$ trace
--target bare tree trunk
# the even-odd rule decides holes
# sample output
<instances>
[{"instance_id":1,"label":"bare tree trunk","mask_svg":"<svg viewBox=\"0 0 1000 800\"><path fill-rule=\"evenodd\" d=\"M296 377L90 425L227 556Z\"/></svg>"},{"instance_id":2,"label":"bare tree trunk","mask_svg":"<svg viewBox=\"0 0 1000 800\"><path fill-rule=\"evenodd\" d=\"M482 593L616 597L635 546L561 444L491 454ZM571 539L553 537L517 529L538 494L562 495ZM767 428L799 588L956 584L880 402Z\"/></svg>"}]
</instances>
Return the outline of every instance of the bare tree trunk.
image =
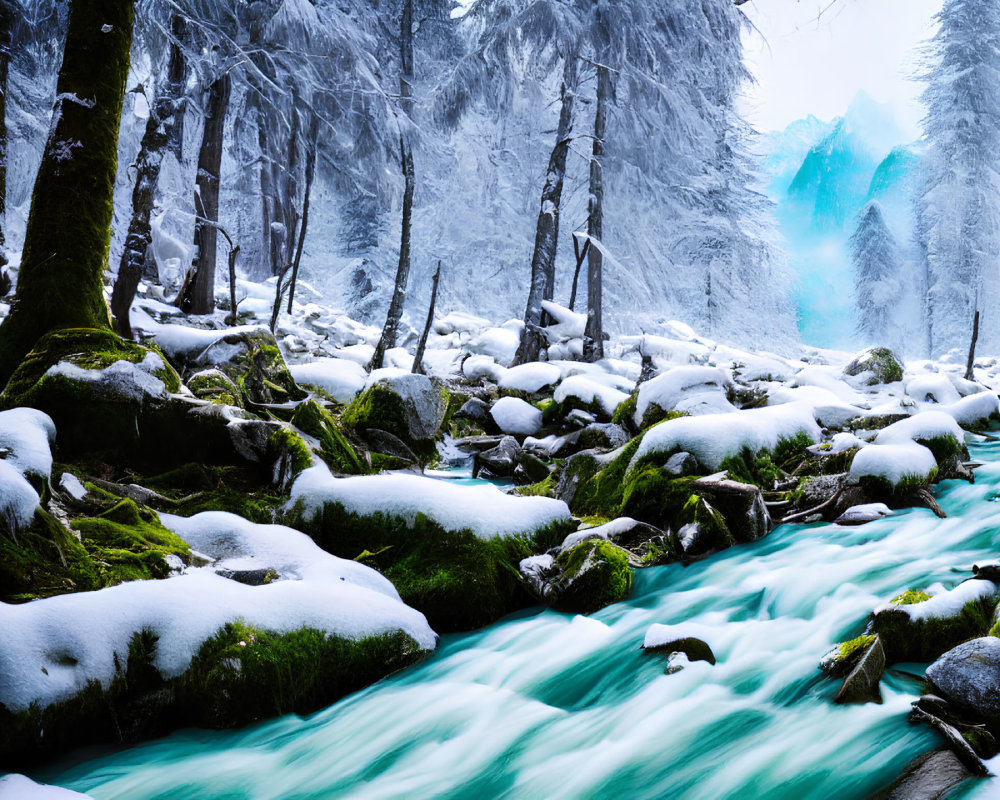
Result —
<instances>
[{"instance_id":1,"label":"bare tree trunk","mask_svg":"<svg viewBox=\"0 0 1000 800\"><path fill-rule=\"evenodd\" d=\"M193 278L179 298L180 308L193 314L208 314L214 310L214 294L220 178L226 112L228 108L231 84L229 73L224 73L210 86L206 109L206 117L198 164L198 173L196 181L195 208L197 217L194 242L198 250Z\"/></svg>"},{"instance_id":2,"label":"bare tree trunk","mask_svg":"<svg viewBox=\"0 0 1000 800\"><path fill-rule=\"evenodd\" d=\"M230 306L231 312L227 322L234 327L237 323L238 302L236 298L236 262L241 248L230 241L230 249L228 255L228 273L230 292Z\"/></svg>"},{"instance_id":3,"label":"bare tree trunk","mask_svg":"<svg viewBox=\"0 0 1000 800\"><path fill-rule=\"evenodd\" d=\"M531 265L531 277L521 340L513 364L522 364L538 360L542 343L542 335L539 329L542 321L542 300L551 300L554 292L555 261L557 250L561 197L565 176L566 162L571 136L576 77L575 57L568 53L565 59L563 80L561 88L561 105L555 145L550 155L545 184L542 193Z\"/></svg>"},{"instance_id":4,"label":"bare tree trunk","mask_svg":"<svg viewBox=\"0 0 1000 800\"><path fill-rule=\"evenodd\" d=\"M8 149L6 121L6 102L8 90L8 81L12 42L12 29L14 22L14 11L9 0L0 0L0 267L8 263L4 252L6 220L6 184Z\"/></svg>"},{"instance_id":5,"label":"bare tree trunk","mask_svg":"<svg viewBox=\"0 0 1000 800\"><path fill-rule=\"evenodd\" d=\"M34 185L14 304L0 327L0 386L5 385L14 371L41 336L59 328L110 328L110 318L103 292L102 278L108 256L116 170L119 126L130 57L134 11L133 3L126 0L72 0L51 128Z\"/></svg>"},{"instance_id":6,"label":"bare tree trunk","mask_svg":"<svg viewBox=\"0 0 1000 800\"><path fill-rule=\"evenodd\" d=\"M429 307L428 314L422 334L417 347L412 368L413 373L425 374L424 368L422 363L427 341L433 321L439 284L441 268L441 262L438 260L437 268L433 277L432 290Z\"/></svg>"},{"instance_id":7,"label":"bare tree trunk","mask_svg":"<svg viewBox=\"0 0 1000 800\"><path fill-rule=\"evenodd\" d=\"M402 224L399 259L393 293L383 330L369 365L369 371L383 367L385 352L395 346L401 319L410 269L411 227L415 176L412 150L406 132L401 132L400 137L400 157L404 180L404 192L402 210ZM413 0L405 0L401 16L400 56L401 60L400 89L400 102L403 112L410 118L413 110L412 90L413 76Z\"/></svg>"},{"instance_id":8,"label":"bare tree trunk","mask_svg":"<svg viewBox=\"0 0 1000 800\"><path fill-rule=\"evenodd\" d=\"M606 66L597 65L597 100L592 157L590 164L590 195L588 229L591 244L588 256L588 295L587 318L584 342L584 359L591 362L603 358L602 286L603 255L601 246L603 234L603 163L607 116L607 105L611 92L610 72Z\"/></svg>"},{"instance_id":9,"label":"bare tree trunk","mask_svg":"<svg viewBox=\"0 0 1000 800\"><path fill-rule=\"evenodd\" d=\"M303 209L297 244L288 292L288 300L287 309L288 313L292 313L294 294L300 263L302 256L308 221L311 189L315 170L319 120L318 116L313 115L309 135L305 172L305 182L303 202Z\"/></svg>"},{"instance_id":10,"label":"bare tree trunk","mask_svg":"<svg viewBox=\"0 0 1000 800\"><path fill-rule=\"evenodd\" d=\"M589 238L581 249L578 238L574 235L573 237L574 251L576 258L576 262L569 305L569 310L574 310L575 303L578 291L580 271L589 250L590 244Z\"/></svg>"},{"instance_id":11,"label":"bare tree trunk","mask_svg":"<svg viewBox=\"0 0 1000 800\"><path fill-rule=\"evenodd\" d=\"M149 114L135 165L136 175L132 196L132 216L111 298L111 309L119 334L126 339L133 338L128 314L142 275L149 273L148 255L152 240L150 220L154 205L154 195L164 154L171 146L172 137L177 137L178 117L182 117L184 63L182 50L175 41L171 46L166 88L155 101L149 103ZM184 32L183 18L175 14L172 27L175 34Z\"/></svg>"},{"instance_id":12,"label":"bare tree trunk","mask_svg":"<svg viewBox=\"0 0 1000 800\"><path fill-rule=\"evenodd\" d=\"M964 376L966 380L974 380L974 371L973 371L975 355L975 351L979 333L980 311L976 310L974 316L973 330L968 357L967 366Z\"/></svg>"}]
</instances>

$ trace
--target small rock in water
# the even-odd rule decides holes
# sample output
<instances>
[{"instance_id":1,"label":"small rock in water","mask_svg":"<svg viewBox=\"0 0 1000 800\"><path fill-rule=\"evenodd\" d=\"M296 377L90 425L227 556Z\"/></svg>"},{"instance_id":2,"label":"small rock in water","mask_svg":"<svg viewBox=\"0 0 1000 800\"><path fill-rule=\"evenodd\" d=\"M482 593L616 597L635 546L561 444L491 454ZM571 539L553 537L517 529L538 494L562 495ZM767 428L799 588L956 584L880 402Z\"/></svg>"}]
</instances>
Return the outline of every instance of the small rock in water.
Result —
<instances>
[{"instance_id":1,"label":"small rock in water","mask_svg":"<svg viewBox=\"0 0 1000 800\"><path fill-rule=\"evenodd\" d=\"M857 664L844 681L833 701L838 704L875 702L881 704L882 700L880 689L880 681L884 671L886 663L885 653L877 634Z\"/></svg>"},{"instance_id":2,"label":"small rock in water","mask_svg":"<svg viewBox=\"0 0 1000 800\"><path fill-rule=\"evenodd\" d=\"M501 477L509 477L513 475L521 452L521 448L514 436L504 436L496 447L480 453L475 456L473 474L475 478L479 473L480 469L488 470L491 474Z\"/></svg>"},{"instance_id":3,"label":"small rock in water","mask_svg":"<svg viewBox=\"0 0 1000 800\"><path fill-rule=\"evenodd\" d=\"M834 522L839 525L851 526L864 524L892 514L891 510L884 503L871 503L853 506L845 510Z\"/></svg>"}]
</instances>

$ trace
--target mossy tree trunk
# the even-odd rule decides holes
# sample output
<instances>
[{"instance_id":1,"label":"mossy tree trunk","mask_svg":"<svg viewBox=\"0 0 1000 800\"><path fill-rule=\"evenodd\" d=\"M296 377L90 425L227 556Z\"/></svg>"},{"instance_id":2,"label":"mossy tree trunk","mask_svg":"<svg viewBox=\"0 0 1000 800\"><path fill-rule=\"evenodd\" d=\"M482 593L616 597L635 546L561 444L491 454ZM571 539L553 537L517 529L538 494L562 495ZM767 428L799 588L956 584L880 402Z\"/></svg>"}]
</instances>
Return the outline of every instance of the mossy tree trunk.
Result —
<instances>
[{"instance_id":1,"label":"mossy tree trunk","mask_svg":"<svg viewBox=\"0 0 1000 800\"><path fill-rule=\"evenodd\" d=\"M72 0L62 65L60 69L52 125L35 182L23 249L17 289L11 312L0 327L0 386L5 385L12 373L40 337L55 329L74 327L110 328L110 318L103 292L102 275L107 266L117 159L118 133L128 70L134 13L133 0Z\"/></svg>"},{"instance_id":2,"label":"mossy tree trunk","mask_svg":"<svg viewBox=\"0 0 1000 800\"><path fill-rule=\"evenodd\" d=\"M602 294L603 270L603 255L601 243L603 235L603 198L604 194L603 171L604 146L607 118L607 106L611 93L610 68L598 64L594 138L590 170L590 194L588 228L589 239L591 244L588 255L588 290L587 317L584 341L584 357L586 361L595 361L603 358Z\"/></svg>"},{"instance_id":3,"label":"mossy tree trunk","mask_svg":"<svg viewBox=\"0 0 1000 800\"><path fill-rule=\"evenodd\" d=\"M183 105L183 84L186 76L183 53L177 41L173 41L170 50L167 83L154 102L150 103L150 111L136 163L136 175L132 198L132 217L111 299L111 310L119 332L125 338L133 337L129 320L129 311L141 278L149 271L148 256L152 240L150 220L154 206L154 195L163 158L167 151L178 147ZM174 14L171 31L176 39L184 33L184 17Z\"/></svg>"},{"instance_id":4,"label":"mossy tree trunk","mask_svg":"<svg viewBox=\"0 0 1000 800\"><path fill-rule=\"evenodd\" d=\"M0 266L6 265L7 261L4 251L5 243L6 213L6 183L8 150L6 121L6 101L8 90L8 80L12 41L12 30L15 20L12 0L0 0Z\"/></svg>"},{"instance_id":5,"label":"mossy tree trunk","mask_svg":"<svg viewBox=\"0 0 1000 800\"><path fill-rule=\"evenodd\" d=\"M536 234L531 264L531 277L521 340L513 364L521 364L539 360L542 343L541 323L543 315L541 302L553 298L561 198L565 177L567 157L570 143L575 90L576 61L573 54L566 54L561 92L561 107L555 145L551 153L536 226Z\"/></svg>"},{"instance_id":6,"label":"mossy tree trunk","mask_svg":"<svg viewBox=\"0 0 1000 800\"><path fill-rule=\"evenodd\" d=\"M221 162L223 150L225 119L229 104L231 81L228 72L224 72L210 87L205 110L206 117L199 157L195 196L196 224L194 241L198 251L196 258L194 275L188 282L180 298L180 308L193 314L210 314L214 309L214 299Z\"/></svg>"},{"instance_id":7,"label":"mossy tree trunk","mask_svg":"<svg viewBox=\"0 0 1000 800\"><path fill-rule=\"evenodd\" d=\"M372 370L382 368L386 351L395 346L402 315L411 264L410 254L411 244L411 225L415 178L413 155L408 133L404 131L400 135L400 152L401 166L404 178L404 191L402 209L402 225L399 258L394 288L382 334L368 367ZM413 112L412 86L414 74L413 51L413 0L404 0L401 16L400 51L401 64L400 83L400 105L407 118L406 125Z\"/></svg>"}]
</instances>

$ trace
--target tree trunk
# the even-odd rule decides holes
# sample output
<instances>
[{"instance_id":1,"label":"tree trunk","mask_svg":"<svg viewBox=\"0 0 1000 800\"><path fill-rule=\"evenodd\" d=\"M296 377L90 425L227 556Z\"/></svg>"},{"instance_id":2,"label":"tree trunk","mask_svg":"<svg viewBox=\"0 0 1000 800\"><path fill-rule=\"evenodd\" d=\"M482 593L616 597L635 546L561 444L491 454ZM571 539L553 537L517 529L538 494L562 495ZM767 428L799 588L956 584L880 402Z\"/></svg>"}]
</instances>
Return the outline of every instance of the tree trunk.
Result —
<instances>
[{"instance_id":1,"label":"tree trunk","mask_svg":"<svg viewBox=\"0 0 1000 800\"><path fill-rule=\"evenodd\" d=\"M587 318L584 341L584 357L586 361L595 361L603 358L602 286L603 255L601 246L603 234L603 161L607 116L607 105L611 91L610 71L606 66L597 65L597 100L592 157L590 164L590 193L588 231L591 244L588 255L588 293Z\"/></svg>"},{"instance_id":2,"label":"tree trunk","mask_svg":"<svg viewBox=\"0 0 1000 800\"><path fill-rule=\"evenodd\" d=\"M171 21L171 42L167 76L167 94L173 103L171 113L164 118L162 122L167 139L166 147L173 153L179 162L183 160L184 109L186 104L185 91L188 76L186 62L181 44L184 40L186 32L186 20L181 14L173 14Z\"/></svg>"},{"instance_id":3,"label":"tree trunk","mask_svg":"<svg viewBox=\"0 0 1000 800\"><path fill-rule=\"evenodd\" d=\"M441 262L438 261L437 268L433 277L432 290L427 318L425 324L422 334L417 347L412 368L412 373L425 374L422 362L429 334L433 321L439 284L441 268Z\"/></svg>"},{"instance_id":4,"label":"tree trunk","mask_svg":"<svg viewBox=\"0 0 1000 800\"><path fill-rule=\"evenodd\" d=\"M576 257L576 261L568 309L574 310L578 289L580 272L584 261L589 251L590 243L589 238L584 244L581 249L578 238L574 235L573 237L574 251Z\"/></svg>"},{"instance_id":5,"label":"tree trunk","mask_svg":"<svg viewBox=\"0 0 1000 800\"><path fill-rule=\"evenodd\" d=\"M311 189L315 170L319 120L318 116L314 115L310 127L307 156L305 171L305 181L302 217L289 287L287 311L292 313L294 294L300 263L303 252L304 243L308 221Z\"/></svg>"},{"instance_id":6,"label":"tree trunk","mask_svg":"<svg viewBox=\"0 0 1000 800\"><path fill-rule=\"evenodd\" d=\"M0 0L0 266L6 265L7 259L4 251L5 243L6 215L6 183L8 150L6 120L6 101L8 90L8 81L12 42L12 31L15 10L10 6L10 0Z\"/></svg>"},{"instance_id":7,"label":"tree trunk","mask_svg":"<svg viewBox=\"0 0 1000 800\"><path fill-rule=\"evenodd\" d=\"M168 79L163 92L150 106L146 126L135 165L136 175L132 196L132 216L111 299L111 309L119 334L125 338L133 338L128 314L138 286L144 274L149 275L152 271L147 259L152 241L150 220L154 206L155 192L164 154L171 148L172 141L178 134L178 117L181 117L184 68L183 53L177 43L171 43ZM182 17L175 15L172 27L175 34L183 34L184 24Z\"/></svg>"},{"instance_id":8,"label":"tree trunk","mask_svg":"<svg viewBox=\"0 0 1000 800\"><path fill-rule=\"evenodd\" d=\"M974 314L974 320L973 329L965 374L964 376L966 380L974 380L974 371L973 371L975 355L975 351L979 333L980 312L977 309Z\"/></svg>"},{"instance_id":9,"label":"tree trunk","mask_svg":"<svg viewBox=\"0 0 1000 800\"><path fill-rule=\"evenodd\" d=\"M393 293L383 330L369 365L369 370L382 368L386 351L395 346L404 303L410 268L411 226L415 176L412 150L408 138L408 133L404 130L400 135L400 154L401 166L404 177L404 192L402 208L402 221L399 259ZM401 62L400 87L400 102L403 113L409 118L413 111L412 89L413 77L413 0L405 0L401 16L400 54Z\"/></svg>"},{"instance_id":10,"label":"tree trunk","mask_svg":"<svg viewBox=\"0 0 1000 800\"><path fill-rule=\"evenodd\" d=\"M211 85L206 106L206 117L198 164L195 198L196 222L194 242L197 248L194 277L181 299L180 308L193 314L208 314L214 310L214 296L221 161L222 159L225 118L229 102L231 83L229 73L225 72Z\"/></svg>"},{"instance_id":11,"label":"tree trunk","mask_svg":"<svg viewBox=\"0 0 1000 800\"><path fill-rule=\"evenodd\" d=\"M10 313L0 328L0 387L4 384L39 338L54 329L75 327L110 328L110 317L103 293L102 275L107 266L117 159L118 134L128 68L134 13L132 0L72 0L63 58L58 80L52 126L35 182L23 249L16 296Z\"/></svg>"},{"instance_id":12,"label":"tree trunk","mask_svg":"<svg viewBox=\"0 0 1000 800\"><path fill-rule=\"evenodd\" d=\"M554 292L555 261L557 250L560 206L571 134L576 75L575 58L568 54L565 59L563 80L561 88L561 106L555 146L551 152L536 225L536 234L531 264L531 277L521 340L513 364L520 364L537 361L541 351L542 335L539 329L542 321L542 300L551 300Z\"/></svg>"}]
</instances>

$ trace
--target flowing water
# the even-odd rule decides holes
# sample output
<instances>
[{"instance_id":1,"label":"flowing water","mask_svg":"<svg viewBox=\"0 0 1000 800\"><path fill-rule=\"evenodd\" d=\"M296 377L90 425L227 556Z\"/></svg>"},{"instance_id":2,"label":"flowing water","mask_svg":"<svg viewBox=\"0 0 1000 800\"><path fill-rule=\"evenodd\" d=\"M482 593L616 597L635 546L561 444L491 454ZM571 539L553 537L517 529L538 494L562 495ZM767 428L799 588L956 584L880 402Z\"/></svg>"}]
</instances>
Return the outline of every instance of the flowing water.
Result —
<instances>
[{"instance_id":1,"label":"flowing water","mask_svg":"<svg viewBox=\"0 0 1000 800\"><path fill-rule=\"evenodd\" d=\"M443 637L438 651L424 662L307 718L289 716L236 732L187 731L113 754L79 756L35 777L104 798L220 799L309 798L692 798L861 798L894 779L909 760L939 743L935 733L907 723L908 704L917 696L924 665L896 664L883 681L884 704L841 707L829 702L838 687L817 670L817 661L836 642L859 634L871 608L902 590L941 581L949 586L968 576L971 565L995 560L1000 518L1000 444L977 446L974 455L984 461L975 485L948 483L938 491L947 521L918 508L855 529L826 525L783 526L758 543L738 547L688 568L672 565L638 572L630 599L586 618L537 609L508 618L480 632ZM675 674L664 674L665 659L639 650L649 624L694 621L715 629L708 638L719 663L694 662ZM972 788L975 795L996 791L993 780Z\"/></svg>"}]
</instances>

